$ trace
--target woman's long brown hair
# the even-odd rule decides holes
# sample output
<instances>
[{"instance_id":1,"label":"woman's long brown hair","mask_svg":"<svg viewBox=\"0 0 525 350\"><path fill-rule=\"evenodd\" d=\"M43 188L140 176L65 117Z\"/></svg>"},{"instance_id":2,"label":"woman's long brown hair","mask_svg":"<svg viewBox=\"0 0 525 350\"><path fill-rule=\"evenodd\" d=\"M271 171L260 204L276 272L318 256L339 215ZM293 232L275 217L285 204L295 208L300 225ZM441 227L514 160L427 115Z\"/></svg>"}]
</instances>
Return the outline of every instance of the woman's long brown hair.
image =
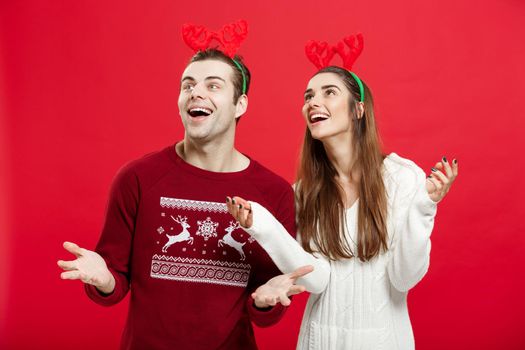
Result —
<instances>
[{"instance_id":1,"label":"woman's long brown hair","mask_svg":"<svg viewBox=\"0 0 525 350\"><path fill-rule=\"evenodd\" d=\"M357 119L356 101L360 100L359 87L353 77L345 69L331 66L318 71L316 75L322 73L335 73L343 82L350 92L350 110L353 123L353 152L356 158L353 167L358 170L357 183L359 199L358 203L357 252L353 251L345 235L345 219L344 190L336 181L337 172L327 156L322 142L313 138L307 126L305 134L297 180L296 197L298 221L298 230L301 235L303 248L310 253L317 251L333 260L356 257L366 262L387 249L387 199L382 174L384 156L381 151L380 141L374 117L372 94L363 81L365 94L364 99L364 115Z\"/></svg>"}]
</instances>

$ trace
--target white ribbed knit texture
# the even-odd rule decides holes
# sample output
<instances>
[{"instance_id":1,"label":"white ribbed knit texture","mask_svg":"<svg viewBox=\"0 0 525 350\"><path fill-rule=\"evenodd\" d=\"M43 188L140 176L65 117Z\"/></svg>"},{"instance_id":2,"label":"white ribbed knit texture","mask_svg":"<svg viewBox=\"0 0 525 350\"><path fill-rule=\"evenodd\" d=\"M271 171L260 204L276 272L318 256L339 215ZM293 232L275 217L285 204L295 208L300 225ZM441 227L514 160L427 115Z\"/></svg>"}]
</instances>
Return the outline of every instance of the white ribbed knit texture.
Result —
<instances>
[{"instance_id":1,"label":"white ribbed knit texture","mask_svg":"<svg viewBox=\"0 0 525 350\"><path fill-rule=\"evenodd\" d=\"M430 238L437 206L428 196L425 186L426 175L416 164L393 153L384 160L384 177L388 198L388 218L389 250L368 262L362 262L355 258L330 262L321 256L314 256L305 252L283 227L264 207L252 202L254 221L252 227L246 230L267 251L281 271L288 273L303 265L314 265L314 271L297 282L305 286L311 294L306 307L296 349L336 350L342 349L359 350L414 350L414 339L408 313L406 299L408 290L417 284L428 270L430 249ZM356 242L357 215L358 201L346 211L347 226L345 231L350 242Z\"/></svg>"}]
</instances>

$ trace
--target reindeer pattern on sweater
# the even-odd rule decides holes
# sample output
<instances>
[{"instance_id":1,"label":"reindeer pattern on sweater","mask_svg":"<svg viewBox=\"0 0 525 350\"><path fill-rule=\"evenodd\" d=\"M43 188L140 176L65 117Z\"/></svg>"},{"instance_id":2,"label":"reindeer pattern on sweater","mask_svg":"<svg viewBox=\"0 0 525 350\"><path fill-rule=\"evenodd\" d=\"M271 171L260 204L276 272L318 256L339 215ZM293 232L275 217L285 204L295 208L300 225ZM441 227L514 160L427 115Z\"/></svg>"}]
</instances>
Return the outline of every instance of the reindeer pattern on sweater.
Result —
<instances>
[{"instance_id":1,"label":"reindeer pattern on sweater","mask_svg":"<svg viewBox=\"0 0 525 350\"><path fill-rule=\"evenodd\" d=\"M229 214L224 203L201 201L164 197L160 197L160 219L156 234L159 253L152 256L151 272L150 277L155 278L191 282L219 284L233 286L246 287L249 278L251 267L248 257L252 254L251 245L254 241Z\"/></svg>"}]
</instances>

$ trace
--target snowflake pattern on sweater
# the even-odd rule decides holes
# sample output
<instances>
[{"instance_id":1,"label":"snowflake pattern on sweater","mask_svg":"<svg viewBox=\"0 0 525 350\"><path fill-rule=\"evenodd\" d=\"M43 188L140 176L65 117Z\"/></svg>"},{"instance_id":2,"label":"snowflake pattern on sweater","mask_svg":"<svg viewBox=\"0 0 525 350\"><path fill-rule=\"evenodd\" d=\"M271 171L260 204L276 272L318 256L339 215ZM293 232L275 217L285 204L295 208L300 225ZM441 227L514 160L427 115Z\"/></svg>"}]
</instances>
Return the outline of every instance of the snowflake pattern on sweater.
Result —
<instances>
[{"instance_id":1,"label":"snowflake pattern on sweater","mask_svg":"<svg viewBox=\"0 0 525 350\"><path fill-rule=\"evenodd\" d=\"M155 278L189 282L208 283L241 287L246 287L249 279L251 267L250 263L241 263L246 259L245 244L251 245L253 241L244 231L239 230L237 236L233 233L240 228L238 222L230 220L231 218L224 203L161 197L160 202L162 225L157 229L157 233L165 236L165 243L161 248L162 253L177 254L177 256L158 254L153 255L152 260L150 277ZM231 258L230 261L224 261L227 255ZM225 233L218 239L218 232ZM204 256L196 259L195 254ZM188 222L188 217L195 219ZM212 258L218 256L221 260ZM253 253L248 249L248 254ZM187 255L193 253L193 257Z\"/></svg>"}]
</instances>

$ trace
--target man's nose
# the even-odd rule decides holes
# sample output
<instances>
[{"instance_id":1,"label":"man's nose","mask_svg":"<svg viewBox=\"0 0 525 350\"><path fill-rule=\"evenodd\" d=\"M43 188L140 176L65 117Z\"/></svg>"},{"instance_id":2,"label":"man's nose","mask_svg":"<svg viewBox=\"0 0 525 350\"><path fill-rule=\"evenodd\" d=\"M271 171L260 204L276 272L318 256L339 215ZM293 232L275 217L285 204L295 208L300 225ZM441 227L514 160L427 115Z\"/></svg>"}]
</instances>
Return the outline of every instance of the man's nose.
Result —
<instances>
[{"instance_id":1,"label":"man's nose","mask_svg":"<svg viewBox=\"0 0 525 350\"><path fill-rule=\"evenodd\" d=\"M204 83L198 83L194 85L190 95L191 99L200 98L202 98L201 99L205 97L205 92L206 92Z\"/></svg>"}]
</instances>

